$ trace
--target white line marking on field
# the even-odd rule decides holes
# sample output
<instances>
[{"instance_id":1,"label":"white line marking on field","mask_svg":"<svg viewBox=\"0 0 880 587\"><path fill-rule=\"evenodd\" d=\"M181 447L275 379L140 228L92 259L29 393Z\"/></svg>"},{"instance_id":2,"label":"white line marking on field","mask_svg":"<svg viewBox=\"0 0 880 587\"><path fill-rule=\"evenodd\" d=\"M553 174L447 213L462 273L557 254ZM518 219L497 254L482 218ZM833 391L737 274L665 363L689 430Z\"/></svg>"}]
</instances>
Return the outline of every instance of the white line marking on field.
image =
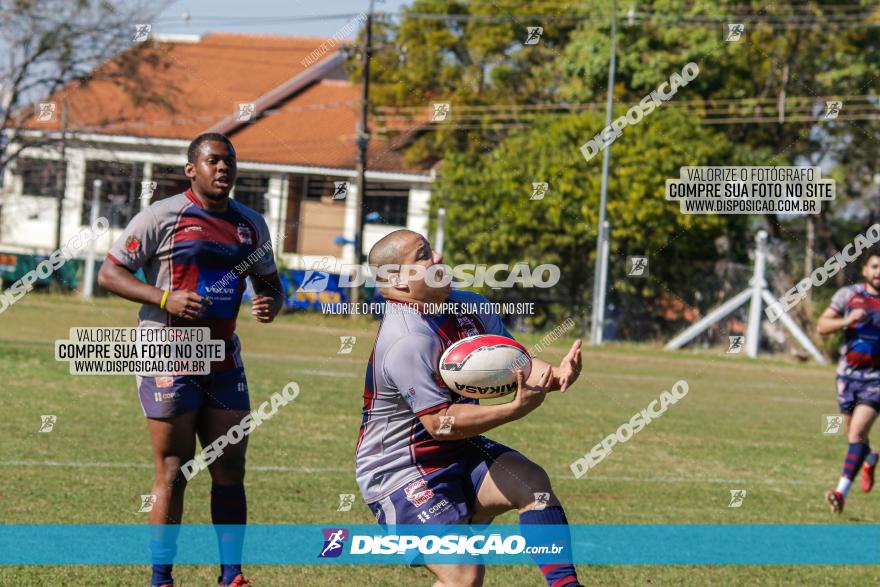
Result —
<instances>
[{"instance_id":1,"label":"white line marking on field","mask_svg":"<svg viewBox=\"0 0 880 587\"><path fill-rule=\"evenodd\" d=\"M316 376L333 377L362 378L362 374L338 371L320 370L298 370L297 373L299 374Z\"/></svg>"},{"instance_id":2,"label":"white line marking on field","mask_svg":"<svg viewBox=\"0 0 880 587\"><path fill-rule=\"evenodd\" d=\"M831 395L829 394L829 400L810 399L793 397L779 396L764 396L764 399L772 401L791 403L800 403L814 405L831 405L832 403Z\"/></svg>"},{"instance_id":3,"label":"white line marking on field","mask_svg":"<svg viewBox=\"0 0 880 587\"><path fill-rule=\"evenodd\" d=\"M334 356L317 356L288 353L280 353L250 352L246 351L241 353L244 358L252 358L278 360L297 362L301 361L315 363L347 363L365 365L367 360L358 358L342 358Z\"/></svg>"},{"instance_id":4,"label":"white line marking on field","mask_svg":"<svg viewBox=\"0 0 880 587\"><path fill-rule=\"evenodd\" d=\"M0 466L35 466L83 468L129 468L152 469L153 465L142 463L86 463L76 462L42 461L14 460L16 461L0 461ZM325 472L352 472L353 468L332 467L328 468L296 467L272 466L248 466L247 469L253 471L288 472L304 473Z\"/></svg>"},{"instance_id":5,"label":"white line marking on field","mask_svg":"<svg viewBox=\"0 0 880 587\"><path fill-rule=\"evenodd\" d=\"M627 476L597 476L589 475L584 478L599 481L618 481L647 483L651 482L664 483L704 483L727 484L756 484L779 485L821 485L822 481L812 481L793 479L727 479L705 478L665 477L655 477L647 478ZM153 465L142 463L95 463L19 460L0 461L0 466L35 466L83 468L129 468L152 469ZM304 473L327 472L353 472L353 468L337 467L297 467L275 466L248 466L247 469L253 471ZM562 475L554 477L560 479L575 480L571 476Z\"/></svg>"},{"instance_id":6,"label":"white line marking on field","mask_svg":"<svg viewBox=\"0 0 880 587\"><path fill-rule=\"evenodd\" d=\"M621 481L647 483L655 482L660 483L705 483L728 484L755 484L778 485L822 485L822 481L813 481L793 479L729 479L707 478L663 477L655 477L647 478L624 476L603 476L585 475L583 479L590 479L598 481ZM558 479L566 479L579 482L572 475L559 475L554 477Z\"/></svg>"}]
</instances>

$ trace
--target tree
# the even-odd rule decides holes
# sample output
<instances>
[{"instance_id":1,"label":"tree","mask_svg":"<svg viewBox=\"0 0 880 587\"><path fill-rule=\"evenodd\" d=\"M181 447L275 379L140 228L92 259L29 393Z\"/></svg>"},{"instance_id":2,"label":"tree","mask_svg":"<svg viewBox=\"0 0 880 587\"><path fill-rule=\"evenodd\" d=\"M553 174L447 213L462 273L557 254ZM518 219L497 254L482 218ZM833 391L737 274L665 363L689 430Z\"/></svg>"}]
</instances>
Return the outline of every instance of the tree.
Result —
<instances>
[{"instance_id":1,"label":"tree","mask_svg":"<svg viewBox=\"0 0 880 587\"><path fill-rule=\"evenodd\" d=\"M560 266L561 278L550 299L546 290L526 289L500 293L485 289L488 295L557 302L583 310L595 256L601 156L586 163L578 150L585 137L591 136L604 126L604 116L587 113L539 121L532 130L513 133L487 156L476 152L452 153L443 162L433 206L446 208L448 263L527 263L533 268L546 262ZM651 304L670 294L691 305L706 276L694 272L692 262L714 263L720 254L712 243L722 235L737 247L733 254L746 255L746 217L680 214L678 204L665 200L665 179L679 177L679 165L728 165L747 157L714 128L689 124L686 112L659 109L645 118L637 127L628 129L611 147L614 170L609 186L608 217L611 223L611 281L617 296L635 296L642 311L650 312ZM623 278L627 255L648 255L652 278L640 282ZM534 182L545 182L550 185L543 200L531 200ZM554 311L549 305L539 305L546 316Z\"/></svg>"},{"instance_id":2,"label":"tree","mask_svg":"<svg viewBox=\"0 0 880 587\"><path fill-rule=\"evenodd\" d=\"M619 116L691 60L700 65L700 75L662 108L688 113L682 120L684 153L699 152L703 126L727 117L741 122L713 126L712 140L735 146L728 159L716 159L715 165L813 165L832 171L837 182L837 202L823 205L822 215L792 220L769 215L752 217L774 236L780 282L791 284L799 279L807 225L815 230L816 244L806 253L827 256L850 239L853 229L873 222L880 192L874 169L880 150L874 100L860 98L876 88L876 64L880 55L880 32L869 24L880 8L832 2L817 3L651 0L630 4L618 3L618 44L614 115ZM376 76L376 94L384 105L415 106L408 113L422 117L431 100L451 102L452 123L428 126L410 142L409 158L424 161L446 160L441 173L463 173L454 180L462 186L481 179L465 177L467 167L488 174L501 172L495 151L504 141L541 141L539 130L550 115L566 117L565 109L605 100L610 49L611 0L571 5L558 12L554 3L473 1L447 3L434 0L417 0L397 25L385 25L384 38L401 49L378 57L387 61ZM532 170L543 161L527 143L510 162L514 166ZM724 22L745 22L745 37L742 43L727 43L722 36ZM826 97L849 96L838 119L822 119ZM520 28L543 25L543 39L535 47L523 47ZM611 172L612 203L621 194L614 187L624 185L615 143ZM641 161L653 182L671 176L658 172L663 165L653 158ZM752 239L739 239L730 254L743 263ZM576 144L569 144L563 158L604 126L599 119ZM675 223L660 225L664 239L682 242ZM680 249L679 270L697 253ZM741 227L746 218L728 218L721 223ZM590 166L590 183L598 182L598 167ZM539 105L528 115L518 106ZM453 237L449 247L469 245ZM658 202L645 200L642 204L649 209ZM631 132L642 132L643 122ZM449 222L450 234L458 229Z\"/></svg>"},{"instance_id":3,"label":"tree","mask_svg":"<svg viewBox=\"0 0 880 587\"><path fill-rule=\"evenodd\" d=\"M475 0L469 1L415 0L403 12L400 22L383 22L376 27L375 37L379 48L371 74L373 101L383 107L402 107L399 115L421 121L433 102L448 102L451 106L451 124L418 136L406 153L410 161L435 162L442 159L447 150L459 151L475 141L489 141L495 145L506 136L506 128L473 130L464 127L478 126L492 118L489 110L484 116L478 111L460 115L459 110L476 106L523 105L555 100L561 79L555 63L578 21L564 20L545 27L538 43L525 45L530 26L541 25L518 15L543 13L545 2L538 0ZM359 71L356 66L351 68L356 79Z\"/></svg>"},{"instance_id":4,"label":"tree","mask_svg":"<svg viewBox=\"0 0 880 587\"><path fill-rule=\"evenodd\" d=\"M33 122L34 110L32 103L42 97L54 95L60 90L70 92L96 81L107 81L122 87L136 104L158 103L172 110L170 97L154 91L150 83L151 72L169 67L169 61L149 43L133 43L136 23L149 23L165 6L146 3L121 4L92 0L13 0L0 3L0 44L6 52L5 63L0 63L0 170L13 161L26 149L38 146L57 144L58 139L47 134L23 137L24 127ZM55 119L60 118L62 105L56 105ZM45 128L58 130L57 125Z\"/></svg>"},{"instance_id":5,"label":"tree","mask_svg":"<svg viewBox=\"0 0 880 587\"><path fill-rule=\"evenodd\" d=\"M726 117L748 119L769 118L771 123L726 125L721 128L728 140L770 155L751 164L758 165L787 165L836 166L838 203L824 205L820 215L807 218L817 233L816 251L827 257L851 238L853 207L865 227L874 221L878 195L874 169L880 150L878 121L865 116L871 105L845 104L837 120L822 120L823 96L862 96L876 88L876 64L880 58L880 31L866 23L880 11L876 5L854 6L840 3L736 2L651 0L639 3L634 19L619 18L619 51L615 98L627 104L638 100L684 64L694 60L700 67L700 76L687 87L687 99L701 98L704 104L691 107L696 114L713 103L720 112L721 100L742 100L727 107ZM559 91L564 100L593 101L605 95L610 42L607 22L583 21L557 63L565 75ZM793 243L802 231L770 214L762 218L772 237ZM746 23L744 42L724 43L720 26L726 21ZM784 253L780 267L789 283L797 280L790 275L797 270L788 255L789 247L780 247ZM846 211L847 217L833 218L832 210ZM610 2L603 2L607 16Z\"/></svg>"}]
</instances>

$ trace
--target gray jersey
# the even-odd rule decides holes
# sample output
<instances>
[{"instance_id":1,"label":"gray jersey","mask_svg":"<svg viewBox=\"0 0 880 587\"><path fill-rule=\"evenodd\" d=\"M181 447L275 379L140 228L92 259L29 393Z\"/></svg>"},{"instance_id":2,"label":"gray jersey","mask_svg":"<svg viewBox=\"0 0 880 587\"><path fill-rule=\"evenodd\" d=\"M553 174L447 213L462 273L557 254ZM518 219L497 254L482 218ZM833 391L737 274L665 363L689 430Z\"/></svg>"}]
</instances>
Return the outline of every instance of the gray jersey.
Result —
<instances>
[{"instance_id":1,"label":"gray jersey","mask_svg":"<svg viewBox=\"0 0 880 587\"><path fill-rule=\"evenodd\" d=\"M109 260L133 272L143 268L147 283L164 290L192 290L213 301L200 320L186 320L170 316L156 305L144 303L139 314L139 321L142 326L210 327L213 339L232 340L246 275L268 275L276 271L268 228L264 219L260 214L230 199L228 209L221 213L206 211L190 191L183 193L155 202L134 217L107 255Z\"/></svg>"},{"instance_id":2,"label":"gray jersey","mask_svg":"<svg viewBox=\"0 0 880 587\"><path fill-rule=\"evenodd\" d=\"M365 502L372 503L381 499L415 479L452 464L467 440L439 441L432 438L418 417L458 403L479 403L476 399L465 398L449 391L438 377L438 362L444 350L460 339L479 334L510 336L498 315L489 311L487 299L476 293L454 290L449 296L448 304L468 304L470 313L423 314L403 304L388 302L367 368L364 392L363 415L356 452L356 478Z\"/></svg>"}]
</instances>

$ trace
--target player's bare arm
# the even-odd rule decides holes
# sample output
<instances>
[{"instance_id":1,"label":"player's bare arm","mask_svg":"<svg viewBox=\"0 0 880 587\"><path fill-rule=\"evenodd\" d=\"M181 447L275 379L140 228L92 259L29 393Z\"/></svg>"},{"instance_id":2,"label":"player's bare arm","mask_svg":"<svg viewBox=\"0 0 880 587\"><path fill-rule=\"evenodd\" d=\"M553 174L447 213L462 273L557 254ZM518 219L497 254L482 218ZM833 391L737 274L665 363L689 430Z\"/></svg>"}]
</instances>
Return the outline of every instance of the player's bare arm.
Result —
<instances>
[{"instance_id":1,"label":"player's bare arm","mask_svg":"<svg viewBox=\"0 0 880 587\"><path fill-rule=\"evenodd\" d=\"M252 314L257 321L263 323L269 323L273 321L275 317L283 307L284 301L284 296L282 292L282 285L277 272L263 276L252 275L251 277L255 292L255 294L252 299Z\"/></svg>"},{"instance_id":2,"label":"player's bare arm","mask_svg":"<svg viewBox=\"0 0 880 587\"><path fill-rule=\"evenodd\" d=\"M537 375L533 384L525 381L522 371L517 371L517 392L515 398L508 403L494 405L458 404L421 416L420 421L433 438L440 440L459 440L477 436L502 425L522 418L539 407L544 400L552 382L552 368L548 365L542 369L533 368L532 373ZM451 420L445 420L450 416L454 418L451 427L447 424Z\"/></svg>"},{"instance_id":3,"label":"player's bare arm","mask_svg":"<svg viewBox=\"0 0 880 587\"><path fill-rule=\"evenodd\" d=\"M145 304L160 305L165 294L164 290L140 281L131 272L107 259L103 263L98 275L98 282L101 287L127 300ZM193 320L199 317L206 305L212 304L210 300L192 291L186 290L178 290L169 292L164 308L168 313L178 317Z\"/></svg>"},{"instance_id":4,"label":"player's bare arm","mask_svg":"<svg viewBox=\"0 0 880 587\"><path fill-rule=\"evenodd\" d=\"M816 329L818 334L825 335L833 333L837 331L845 329L851 324L865 320L868 315L864 309L858 308L854 310L845 316L842 316L834 309L830 307L823 312L818 321Z\"/></svg>"}]
</instances>

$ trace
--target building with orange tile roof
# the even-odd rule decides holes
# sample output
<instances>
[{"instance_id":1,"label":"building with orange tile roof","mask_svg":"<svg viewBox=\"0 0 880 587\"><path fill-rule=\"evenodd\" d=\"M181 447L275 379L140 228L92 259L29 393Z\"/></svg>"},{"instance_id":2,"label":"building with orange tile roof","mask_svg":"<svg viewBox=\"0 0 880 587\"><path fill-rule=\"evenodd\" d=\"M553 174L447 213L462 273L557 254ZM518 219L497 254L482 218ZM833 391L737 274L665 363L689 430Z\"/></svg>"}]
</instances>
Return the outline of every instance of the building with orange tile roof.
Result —
<instances>
[{"instance_id":1,"label":"building with orange tile roof","mask_svg":"<svg viewBox=\"0 0 880 587\"><path fill-rule=\"evenodd\" d=\"M98 244L99 253L104 253L131 217L151 202L183 191L190 184L183 172L187 145L202 132L222 132L232 140L238 154L239 176L233 196L265 215L281 265L290 268L307 268L328 256L346 264L354 261L355 207L351 195L356 189L356 134L361 88L349 80L344 67L345 42L335 39L216 33L200 37L179 35L153 38L130 49L144 52L138 67L150 90L161 97L161 103L142 102L102 75L84 84L70 84L35 105L17 141L51 140L51 144L30 148L5 171L0 211L0 252L47 254L54 248L57 196L64 183L61 241L66 242L88 224L94 179L102 179L100 214L109 218L113 228ZM374 134L369 145L365 216L364 250L390 231L403 226L426 234L433 170L408 166L392 141ZM123 58L100 65L101 73L126 73ZM338 182L350 182L345 199L332 199ZM65 138L65 159L62 163L59 144Z\"/></svg>"}]
</instances>

